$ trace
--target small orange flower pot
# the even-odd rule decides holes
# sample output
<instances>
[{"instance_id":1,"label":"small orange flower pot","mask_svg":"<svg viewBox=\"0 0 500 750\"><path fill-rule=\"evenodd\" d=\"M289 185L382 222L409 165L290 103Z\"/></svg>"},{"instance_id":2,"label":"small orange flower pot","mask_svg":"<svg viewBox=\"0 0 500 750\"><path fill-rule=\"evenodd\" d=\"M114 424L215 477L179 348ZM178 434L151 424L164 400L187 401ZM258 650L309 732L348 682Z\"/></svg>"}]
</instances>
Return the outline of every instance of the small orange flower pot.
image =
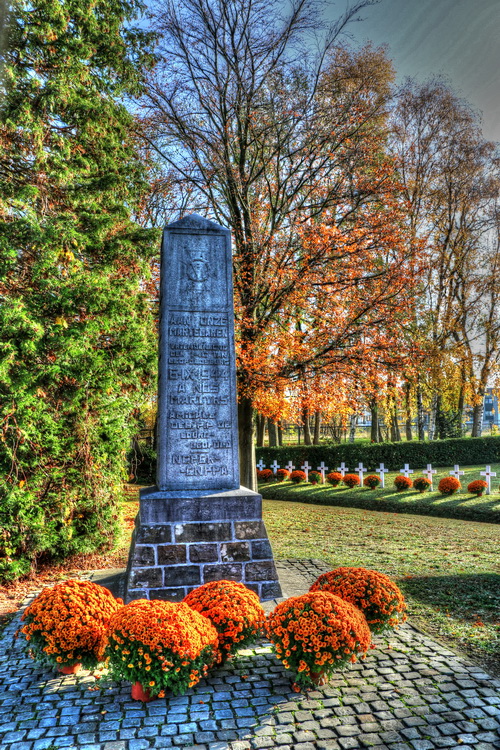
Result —
<instances>
[{"instance_id":1,"label":"small orange flower pot","mask_svg":"<svg viewBox=\"0 0 500 750\"><path fill-rule=\"evenodd\" d=\"M328 675L323 671L315 672L311 671L309 675L313 683L318 686L325 686L328 682Z\"/></svg>"},{"instance_id":2,"label":"small orange flower pot","mask_svg":"<svg viewBox=\"0 0 500 750\"><path fill-rule=\"evenodd\" d=\"M77 674L81 667L81 663L76 663L74 664L60 667L58 671L63 674L66 675Z\"/></svg>"},{"instance_id":3,"label":"small orange flower pot","mask_svg":"<svg viewBox=\"0 0 500 750\"><path fill-rule=\"evenodd\" d=\"M148 702L154 700L156 696L151 696L150 691L148 690L144 690L142 686L139 682L135 682L131 687L131 695L132 699L144 702Z\"/></svg>"}]
</instances>

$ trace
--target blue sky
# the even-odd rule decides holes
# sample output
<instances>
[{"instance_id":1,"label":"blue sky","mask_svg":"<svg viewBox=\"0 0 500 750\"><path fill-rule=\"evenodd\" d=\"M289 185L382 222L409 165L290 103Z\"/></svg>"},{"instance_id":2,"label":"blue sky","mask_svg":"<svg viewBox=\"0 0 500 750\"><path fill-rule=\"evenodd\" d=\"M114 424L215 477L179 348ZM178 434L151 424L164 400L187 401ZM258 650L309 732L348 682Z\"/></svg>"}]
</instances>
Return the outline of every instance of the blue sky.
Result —
<instances>
[{"instance_id":1,"label":"blue sky","mask_svg":"<svg viewBox=\"0 0 500 750\"><path fill-rule=\"evenodd\" d=\"M381 0L378 4L363 10L361 14L364 21L349 25L349 32L357 42L371 40L375 45L388 44L388 55L392 60L400 81L407 75L422 80L433 73L446 73L457 92L483 113L483 131L486 138L500 142L500 0ZM328 14L334 19L346 8L344 0L327 0Z\"/></svg>"}]
</instances>

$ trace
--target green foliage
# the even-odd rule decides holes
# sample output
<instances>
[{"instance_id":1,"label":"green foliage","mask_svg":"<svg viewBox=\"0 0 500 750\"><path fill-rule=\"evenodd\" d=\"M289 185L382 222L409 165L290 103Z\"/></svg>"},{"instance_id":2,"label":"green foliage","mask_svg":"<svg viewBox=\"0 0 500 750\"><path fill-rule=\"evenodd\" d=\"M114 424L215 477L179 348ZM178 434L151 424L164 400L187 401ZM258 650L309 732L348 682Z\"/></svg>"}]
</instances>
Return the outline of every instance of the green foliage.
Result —
<instances>
[{"instance_id":1,"label":"green foliage","mask_svg":"<svg viewBox=\"0 0 500 750\"><path fill-rule=\"evenodd\" d=\"M323 460L332 472L343 462L352 470L360 460L369 472L375 472L381 461L391 471L400 471L406 462L414 469L424 469L428 462L437 467L458 464L477 464L481 465L496 463L500 460L500 436L489 436L481 438L459 438L428 442L418 441L391 443L378 443L370 444L350 443L335 445L299 446L288 446L256 449L257 462L261 459L268 466L276 459L278 464L283 467L290 461L298 468L306 461L315 468Z\"/></svg>"},{"instance_id":2,"label":"green foliage","mask_svg":"<svg viewBox=\"0 0 500 750\"><path fill-rule=\"evenodd\" d=\"M15 0L8 10L9 44L1 59L0 110L0 409L2 428L0 444L0 576L11 579L27 572L36 560L59 557L113 543L116 520L115 503L124 474L125 454L135 425L137 409L154 373L153 325L144 286L155 235L130 220L146 188L142 168L132 136L133 119L119 100L138 92L145 67L151 62L145 34L131 25L141 7L136 1L44 0L34 5Z\"/></svg>"}]
</instances>

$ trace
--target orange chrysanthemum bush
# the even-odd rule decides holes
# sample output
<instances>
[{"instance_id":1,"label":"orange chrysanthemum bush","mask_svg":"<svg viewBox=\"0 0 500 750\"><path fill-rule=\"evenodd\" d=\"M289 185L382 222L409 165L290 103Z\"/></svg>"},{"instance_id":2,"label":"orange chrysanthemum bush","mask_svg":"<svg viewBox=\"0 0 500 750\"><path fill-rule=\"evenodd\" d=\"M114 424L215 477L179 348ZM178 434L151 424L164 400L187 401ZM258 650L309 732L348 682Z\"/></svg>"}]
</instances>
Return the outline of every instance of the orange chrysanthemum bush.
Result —
<instances>
[{"instance_id":1,"label":"orange chrysanthemum bush","mask_svg":"<svg viewBox=\"0 0 500 750\"><path fill-rule=\"evenodd\" d=\"M220 653L223 660L233 653L240 647L252 642L262 634L265 624L265 613L256 594L241 583L232 581L221 580L207 583L193 590L184 598L184 602L210 620L218 632Z\"/></svg>"},{"instance_id":2,"label":"orange chrysanthemum bush","mask_svg":"<svg viewBox=\"0 0 500 750\"><path fill-rule=\"evenodd\" d=\"M322 474L319 472L315 470L311 471L310 471L308 476L310 484L320 484L322 481Z\"/></svg>"},{"instance_id":3,"label":"orange chrysanthemum bush","mask_svg":"<svg viewBox=\"0 0 500 750\"><path fill-rule=\"evenodd\" d=\"M282 468L279 469L278 469L276 473L277 479L279 481L286 481L290 478L290 473L291 472L286 469Z\"/></svg>"},{"instance_id":4,"label":"orange chrysanthemum bush","mask_svg":"<svg viewBox=\"0 0 500 750\"><path fill-rule=\"evenodd\" d=\"M341 473L339 472L330 472L326 477L327 482L333 486L335 487L339 485L342 481L343 478Z\"/></svg>"},{"instance_id":5,"label":"orange chrysanthemum bush","mask_svg":"<svg viewBox=\"0 0 500 750\"><path fill-rule=\"evenodd\" d=\"M403 491L412 488L414 482L410 478L403 475L397 475L394 480L394 484L398 492L399 491Z\"/></svg>"},{"instance_id":6,"label":"orange chrysanthemum bush","mask_svg":"<svg viewBox=\"0 0 500 750\"><path fill-rule=\"evenodd\" d=\"M376 475L369 475L364 478L363 485L370 488L371 489L375 489L380 485L381 481L380 476Z\"/></svg>"},{"instance_id":7,"label":"orange chrysanthemum bush","mask_svg":"<svg viewBox=\"0 0 500 750\"><path fill-rule=\"evenodd\" d=\"M300 470L295 470L291 472L290 479L292 482L297 484L306 481L306 473Z\"/></svg>"},{"instance_id":8,"label":"orange chrysanthemum bush","mask_svg":"<svg viewBox=\"0 0 500 750\"><path fill-rule=\"evenodd\" d=\"M413 487L422 493L428 490L431 486L431 481L427 477L421 476L417 476L413 481Z\"/></svg>"},{"instance_id":9,"label":"orange chrysanthemum bush","mask_svg":"<svg viewBox=\"0 0 500 750\"><path fill-rule=\"evenodd\" d=\"M137 682L152 695L164 697L166 691L170 691L175 695L184 693L204 676L217 659L218 651L218 638L217 631L209 620L184 603L140 599L133 601L116 612L111 619L109 627L108 644L105 651L111 677L116 680L124 679L133 683Z\"/></svg>"},{"instance_id":10,"label":"orange chrysanthemum bush","mask_svg":"<svg viewBox=\"0 0 500 750\"><path fill-rule=\"evenodd\" d=\"M468 492L475 495L479 497L484 493L488 486L487 482L483 480L474 480L468 484L467 488Z\"/></svg>"},{"instance_id":11,"label":"orange chrysanthemum bush","mask_svg":"<svg viewBox=\"0 0 500 750\"><path fill-rule=\"evenodd\" d=\"M345 474L342 481L347 487L352 488L360 485L360 479L358 475L357 474L349 473L350 474Z\"/></svg>"},{"instance_id":12,"label":"orange chrysanthemum bush","mask_svg":"<svg viewBox=\"0 0 500 750\"><path fill-rule=\"evenodd\" d=\"M258 481L268 482L272 480L274 477L273 471L270 469L263 469L261 470L257 470L257 475Z\"/></svg>"},{"instance_id":13,"label":"orange chrysanthemum bush","mask_svg":"<svg viewBox=\"0 0 500 750\"><path fill-rule=\"evenodd\" d=\"M458 491L461 487L460 481L456 477L450 476L442 478L438 485L438 491L443 495L451 495Z\"/></svg>"},{"instance_id":14,"label":"orange chrysanthemum bush","mask_svg":"<svg viewBox=\"0 0 500 750\"><path fill-rule=\"evenodd\" d=\"M385 575L379 572L362 568L340 567L332 571L322 574L312 586L310 591L326 591L339 597L357 607L363 612L371 632L379 633L388 628L395 627L406 620L406 606L404 598L397 585Z\"/></svg>"},{"instance_id":15,"label":"orange chrysanthemum bush","mask_svg":"<svg viewBox=\"0 0 500 750\"><path fill-rule=\"evenodd\" d=\"M370 646L371 638L370 631L361 611L348 602L325 591L314 591L301 596L290 598L278 605L268 617L267 626L268 636L272 643L277 657L283 662L284 666L297 674L297 683L306 686L317 684L317 674L330 675L334 670L342 668L349 662L355 662L359 654L364 655Z\"/></svg>"},{"instance_id":16,"label":"orange chrysanthemum bush","mask_svg":"<svg viewBox=\"0 0 500 750\"><path fill-rule=\"evenodd\" d=\"M36 660L59 667L70 666L80 662L85 668L92 669L102 660L110 617L124 605L121 599L115 599L111 592L103 587L88 581L68 580L53 587L44 589L26 609L22 617L24 624L20 630L28 642L28 651Z\"/></svg>"}]
</instances>

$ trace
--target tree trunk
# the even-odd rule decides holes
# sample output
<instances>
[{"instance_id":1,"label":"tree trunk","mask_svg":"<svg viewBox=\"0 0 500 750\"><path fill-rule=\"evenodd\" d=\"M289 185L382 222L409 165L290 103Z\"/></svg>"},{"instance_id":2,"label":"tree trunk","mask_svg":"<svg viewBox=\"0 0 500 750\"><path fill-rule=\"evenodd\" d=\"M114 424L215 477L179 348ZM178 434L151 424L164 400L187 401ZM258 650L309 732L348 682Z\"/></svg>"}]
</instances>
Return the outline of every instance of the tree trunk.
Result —
<instances>
[{"instance_id":1,"label":"tree trunk","mask_svg":"<svg viewBox=\"0 0 500 750\"><path fill-rule=\"evenodd\" d=\"M483 394L480 403L474 405L473 410L473 419L472 432L471 437L481 437L482 431L483 416L484 406L484 392Z\"/></svg>"},{"instance_id":2,"label":"tree trunk","mask_svg":"<svg viewBox=\"0 0 500 750\"><path fill-rule=\"evenodd\" d=\"M422 390L420 383L418 383L416 392L417 404L417 422L418 440L421 441L425 440L425 418L423 405Z\"/></svg>"},{"instance_id":3,"label":"tree trunk","mask_svg":"<svg viewBox=\"0 0 500 750\"><path fill-rule=\"evenodd\" d=\"M350 416L349 433L349 443L354 443L355 439L355 434L356 430L357 418L354 414Z\"/></svg>"},{"instance_id":4,"label":"tree trunk","mask_svg":"<svg viewBox=\"0 0 500 750\"><path fill-rule=\"evenodd\" d=\"M412 441L412 426L411 403L411 385L408 380L405 385L405 410L406 414L405 423L405 429L406 437L407 441Z\"/></svg>"},{"instance_id":5,"label":"tree trunk","mask_svg":"<svg viewBox=\"0 0 500 750\"><path fill-rule=\"evenodd\" d=\"M378 406L377 402L374 400L370 402L371 420L371 432L370 436L371 442L379 442L379 427Z\"/></svg>"},{"instance_id":6,"label":"tree trunk","mask_svg":"<svg viewBox=\"0 0 500 750\"><path fill-rule=\"evenodd\" d=\"M457 406L457 421L460 427L460 430L462 437L464 433L463 426L464 419L465 401L465 383L461 384L460 388Z\"/></svg>"},{"instance_id":7,"label":"tree trunk","mask_svg":"<svg viewBox=\"0 0 500 750\"><path fill-rule=\"evenodd\" d=\"M252 399L248 397L242 397L238 404L239 455L240 467L240 479L241 485L253 491L257 491L256 466L254 444L254 425Z\"/></svg>"},{"instance_id":8,"label":"tree trunk","mask_svg":"<svg viewBox=\"0 0 500 750\"><path fill-rule=\"evenodd\" d=\"M436 439L436 419L438 407L438 395L435 393L433 393L431 403L431 409L430 414L428 436L429 434L429 440L433 440Z\"/></svg>"},{"instance_id":9,"label":"tree trunk","mask_svg":"<svg viewBox=\"0 0 500 750\"><path fill-rule=\"evenodd\" d=\"M390 430L390 434L391 442L401 442L401 435L399 427L398 420L397 406L394 405L391 416Z\"/></svg>"},{"instance_id":10,"label":"tree trunk","mask_svg":"<svg viewBox=\"0 0 500 750\"><path fill-rule=\"evenodd\" d=\"M304 445L311 445L312 443L310 428L309 416L308 411L304 409L302 413L302 420L304 431Z\"/></svg>"},{"instance_id":11,"label":"tree trunk","mask_svg":"<svg viewBox=\"0 0 500 750\"><path fill-rule=\"evenodd\" d=\"M263 447L264 443L265 427L265 417L257 412L256 417L256 424L257 428L256 433L256 443L258 447Z\"/></svg>"},{"instance_id":12,"label":"tree trunk","mask_svg":"<svg viewBox=\"0 0 500 750\"><path fill-rule=\"evenodd\" d=\"M277 425L277 429L278 445L281 447L283 444L283 436L282 421L278 419Z\"/></svg>"},{"instance_id":13,"label":"tree trunk","mask_svg":"<svg viewBox=\"0 0 500 750\"><path fill-rule=\"evenodd\" d=\"M268 426L269 447L277 447L277 426L275 422L269 418L267 422Z\"/></svg>"},{"instance_id":14,"label":"tree trunk","mask_svg":"<svg viewBox=\"0 0 500 750\"><path fill-rule=\"evenodd\" d=\"M314 424L314 428L313 445L320 445L320 439L321 417L321 413L319 410L315 412Z\"/></svg>"}]
</instances>

